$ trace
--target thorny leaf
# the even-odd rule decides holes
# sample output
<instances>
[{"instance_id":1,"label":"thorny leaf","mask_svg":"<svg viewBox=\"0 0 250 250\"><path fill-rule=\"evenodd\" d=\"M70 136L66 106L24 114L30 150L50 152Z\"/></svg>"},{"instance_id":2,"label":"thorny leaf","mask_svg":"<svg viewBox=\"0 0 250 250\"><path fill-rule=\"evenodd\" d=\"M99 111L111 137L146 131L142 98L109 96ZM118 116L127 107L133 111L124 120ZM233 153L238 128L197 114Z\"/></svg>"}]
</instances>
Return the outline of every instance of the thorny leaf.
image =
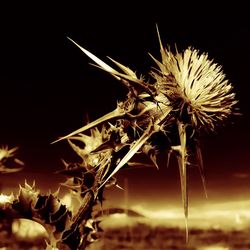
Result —
<instances>
[{"instance_id":1,"label":"thorny leaf","mask_svg":"<svg viewBox=\"0 0 250 250\"><path fill-rule=\"evenodd\" d=\"M150 95L154 95L155 91L155 90L154 86L149 85L144 82L136 77L135 73L134 73L128 68L112 59L111 59L117 66L123 70L125 74L120 73L112 68L90 52L79 45L71 39L69 37L69 40L73 42L77 47L89 57L102 69L106 71L112 75L117 79L122 81L127 87L131 86L130 83L136 87L142 88L146 93L147 91ZM125 82L123 81L121 80L125 80Z\"/></svg>"},{"instance_id":2,"label":"thorny leaf","mask_svg":"<svg viewBox=\"0 0 250 250\"><path fill-rule=\"evenodd\" d=\"M156 155L156 151L155 147L148 143L145 143L142 147L142 152L147 155L148 155L148 156L151 160L156 168L159 169L159 167L157 163Z\"/></svg>"},{"instance_id":3,"label":"thorny leaf","mask_svg":"<svg viewBox=\"0 0 250 250\"><path fill-rule=\"evenodd\" d=\"M20 184L20 190L18 195L13 200L9 202L9 206L0 206L0 213L7 216L13 216L13 218L24 218L32 220L42 225L46 230L48 234L50 242L47 245L47 249L56 249L58 242L62 242L62 238L64 231L70 227L71 223L71 212L67 210L66 206L61 203L57 196L59 192L51 193L45 195L41 194L38 190L35 189L35 183L29 185L26 181L23 187Z\"/></svg>"},{"instance_id":4,"label":"thorny leaf","mask_svg":"<svg viewBox=\"0 0 250 250\"><path fill-rule=\"evenodd\" d=\"M55 143L65 139L67 139L73 136L88 130L97 126L98 125L111 120L115 118L121 117L125 115L125 112L118 107L113 111L92 122L80 128L65 136L60 138L52 143Z\"/></svg>"},{"instance_id":5,"label":"thorny leaf","mask_svg":"<svg viewBox=\"0 0 250 250\"><path fill-rule=\"evenodd\" d=\"M142 146L150 137L154 131L150 129L152 128L150 126L147 132L146 130L143 135L136 141L129 151L122 159L113 171L106 179L102 184L101 187L106 184L107 181L123 167L134 155Z\"/></svg>"}]
</instances>

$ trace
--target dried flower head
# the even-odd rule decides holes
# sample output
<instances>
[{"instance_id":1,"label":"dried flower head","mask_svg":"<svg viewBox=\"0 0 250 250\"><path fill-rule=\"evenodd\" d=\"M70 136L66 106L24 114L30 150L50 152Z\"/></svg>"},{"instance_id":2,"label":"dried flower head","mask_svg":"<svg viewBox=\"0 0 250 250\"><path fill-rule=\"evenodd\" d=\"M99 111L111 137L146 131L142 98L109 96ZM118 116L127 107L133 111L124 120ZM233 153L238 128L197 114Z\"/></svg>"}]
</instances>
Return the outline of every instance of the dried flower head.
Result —
<instances>
[{"instance_id":1,"label":"dried flower head","mask_svg":"<svg viewBox=\"0 0 250 250\"><path fill-rule=\"evenodd\" d=\"M221 67L208 58L207 53L199 54L199 51L191 48L186 49L183 53L176 52L176 55L169 50L162 47L161 44L161 53L162 61L155 60L160 70L151 72L156 81L155 84L158 92L162 93L168 97L178 110L180 116L186 116L185 119L196 129L203 129L213 131L216 125L220 124L233 113L234 106L237 102L235 99L235 93L232 92L232 86L225 77Z\"/></svg>"}]
</instances>

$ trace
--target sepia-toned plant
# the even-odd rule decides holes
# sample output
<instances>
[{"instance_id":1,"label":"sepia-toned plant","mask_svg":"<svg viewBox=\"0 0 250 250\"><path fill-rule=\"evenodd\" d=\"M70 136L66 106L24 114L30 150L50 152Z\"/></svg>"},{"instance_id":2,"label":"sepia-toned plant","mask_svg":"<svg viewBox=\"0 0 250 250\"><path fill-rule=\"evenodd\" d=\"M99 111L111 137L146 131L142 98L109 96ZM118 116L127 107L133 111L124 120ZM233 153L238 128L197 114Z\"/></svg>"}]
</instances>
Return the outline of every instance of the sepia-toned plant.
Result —
<instances>
[{"instance_id":1,"label":"sepia-toned plant","mask_svg":"<svg viewBox=\"0 0 250 250\"><path fill-rule=\"evenodd\" d=\"M16 152L18 148L19 147L13 147L15 148L9 149L6 145L4 148L4 146L0 148L0 174L17 172L21 170L22 170L24 163L19 159L15 157Z\"/></svg>"},{"instance_id":2,"label":"sepia-toned plant","mask_svg":"<svg viewBox=\"0 0 250 250\"><path fill-rule=\"evenodd\" d=\"M179 168L181 188L185 217L188 218L187 168L191 164L199 167L204 188L206 192L201 151L199 144L199 137L202 131L214 132L217 126L223 126L226 119L236 112L234 107L237 102L231 83L226 78L221 67L208 58L208 55L190 47L182 52L173 52L163 46L158 32L161 56L161 61L151 56L158 67L152 69L149 73L152 78L152 82L147 82L137 76L132 70L110 58L120 71L116 70L70 39L75 44L89 57L95 62L96 66L108 72L128 88L127 98L123 101L118 102L117 108L111 112L67 135L58 140L68 139L70 143L77 152L82 152L70 141L75 140L84 140L86 131L102 126L103 143L90 154L96 155L96 159L101 159L94 168L103 173L98 177L98 190L101 190L120 169L127 165L136 153L147 153L158 169L156 154L161 150L167 150L166 162L172 152L177 158ZM164 138L165 146L159 145L159 138ZM191 162L191 158L195 158L196 162ZM88 144L84 141L86 148Z\"/></svg>"},{"instance_id":3,"label":"sepia-toned plant","mask_svg":"<svg viewBox=\"0 0 250 250\"><path fill-rule=\"evenodd\" d=\"M61 203L57 193L43 195L36 191L34 185L30 186L26 182L24 187L20 187L20 194L6 206L0 206L0 212L5 211L5 215L14 213L38 222L45 226L49 236L49 242L46 249L57 249L61 243L72 249L85 249L87 245L95 240L101 230L98 219L93 219L93 209L98 204L102 205L104 189L111 186L120 187L114 175L123 168L132 167L138 164L133 160L134 156L139 154L147 157L158 170L157 156L160 152L166 154L166 164L168 166L170 155L175 156L178 162L183 206L187 230L188 206L187 178L189 165L198 166L203 184L206 192L201 149L199 145L200 135L204 132L214 132L217 126L223 126L226 119L236 113L235 108L237 101L231 84L226 78L221 67L208 58L208 55L192 48L188 48L182 52L173 52L168 48L164 48L158 31L160 46L161 59L159 60L151 56L156 65L149 73L150 81L145 81L144 77L139 77L129 68L114 60L109 58L117 69L110 66L70 39L84 53L95 62L96 66L109 73L124 85L127 89L126 99L117 101L117 107L112 111L55 141L67 140L71 147L82 160L77 163L68 163L64 161L65 168L57 172L66 176L66 180L62 185L67 187L72 195L78 199L80 208L74 213Z\"/></svg>"}]
</instances>

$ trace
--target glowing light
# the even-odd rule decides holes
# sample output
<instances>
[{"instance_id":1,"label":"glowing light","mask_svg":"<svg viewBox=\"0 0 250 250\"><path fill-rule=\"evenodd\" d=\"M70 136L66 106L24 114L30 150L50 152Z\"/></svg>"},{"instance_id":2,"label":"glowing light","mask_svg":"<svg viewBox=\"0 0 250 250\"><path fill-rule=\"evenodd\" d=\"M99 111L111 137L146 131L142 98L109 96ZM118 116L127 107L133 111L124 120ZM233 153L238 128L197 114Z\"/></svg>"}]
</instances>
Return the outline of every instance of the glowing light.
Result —
<instances>
[{"instance_id":1,"label":"glowing light","mask_svg":"<svg viewBox=\"0 0 250 250\"><path fill-rule=\"evenodd\" d=\"M0 204L9 203L11 203L13 199L13 196L12 195L8 196L9 195L0 194Z\"/></svg>"},{"instance_id":2,"label":"glowing light","mask_svg":"<svg viewBox=\"0 0 250 250\"><path fill-rule=\"evenodd\" d=\"M69 209L71 209L73 205L72 203L72 200L71 195L68 194L66 195L61 199L61 203L65 205L67 205L65 206Z\"/></svg>"},{"instance_id":3,"label":"glowing light","mask_svg":"<svg viewBox=\"0 0 250 250\"><path fill-rule=\"evenodd\" d=\"M77 197L74 193L68 193L70 194L66 194L60 199L62 204L63 204L74 214L79 209L80 203Z\"/></svg>"},{"instance_id":4,"label":"glowing light","mask_svg":"<svg viewBox=\"0 0 250 250\"><path fill-rule=\"evenodd\" d=\"M17 219L19 220L15 220L12 225L12 230L14 234L18 237L23 238L32 238L42 236L47 236L47 233L43 226L33 221L25 219Z\"/></svg>"},{"instance_id":5,"label":"glowing light","mask_svg":"<svg viewBox=\"0 0 250 250\"><path fill-rule=\"evenodd\" d=\"M240 214L238 213L236 214L235 215L235 220L236 224L242 224L243 222Z\"/></svg>"},{"instance_id":6,"label":"glowing light","mask_svg":"<svg viewBox=\"0 0 250 250\"><path fill-rule=\"evenodd\" d=\"M176 209L166 210L154 210L152 211L143 207L144 206L137 205L135 206L133 206L132 209L139 212L140 213L149 218L156 219L176 219L183 218L183 215L182 210L175 208Z\"/></svg>"},{"instance_id":7,"label":"glowing light","mask_svg":"<svg viewBox=\"0 0 250 250\"><path fill-rule=\"evenodd\" d=\"M190 210L189 219L189 223L190 227L201 228L213 228L229 230L233 228L241 230L250 226L250 201L235 201L222 203L210 204L200 206L192 207ZM160 223L165 221L169 224L181 227L183 226L182 219L183 221L183 214L179 208L163 209L153 209L151 210L140 205L132 206L132 209L142 214L150 219L154 219L155 222Z\"/></svg>"},{"instance_id":8,"label":"glowing light","mask_svg":"<svg viewBox=\"0 0 250 250\"><path fill-rule=\"evenodd\" d=\"M209 246L199 247L198 250L229 250L229 247L215 245L211 245Z\"/></svg>"}]
</instances>

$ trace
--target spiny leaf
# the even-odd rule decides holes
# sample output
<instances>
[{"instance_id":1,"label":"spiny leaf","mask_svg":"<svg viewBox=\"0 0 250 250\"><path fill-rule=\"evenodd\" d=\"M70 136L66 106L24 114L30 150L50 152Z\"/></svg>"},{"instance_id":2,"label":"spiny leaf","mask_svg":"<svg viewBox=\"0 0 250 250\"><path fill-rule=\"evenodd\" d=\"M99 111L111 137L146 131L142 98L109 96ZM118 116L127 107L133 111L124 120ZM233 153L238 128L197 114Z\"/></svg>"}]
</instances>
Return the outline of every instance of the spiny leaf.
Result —
<instances>
[{"instance_id":1,"label":"spiny leaf","mask_svg":"<svg viewBox=\"0 0 250 250\"><path fill-rule=\"evenodd\" d=\"M135 154L149 138L150 138L154 131L153 128L152 123L140 138L139 138L131 148L129 151L122 159L113 171L106 179L101 185L100 187L104 186L108 180L122 168Z\"/></svg>"},{"instance_id":2,"label":"spiny leaf","mask_svg":"<svg viewBox=\"0 0 250 250\"><path fill-rule=\"evenodd\" d=\"M159 167L157 163L156 155L156 151L155 147L149 144L145 144L142 148L143 153L145 153L150 159L153 163L155 167L159 170Z\"/></svg>"},{"instance_id":3,"label":"spiny leaf","mask_svg":"<svg viewBox=\"0 0 250 250\"><path fill-rule=\"evenodd\" d=\"M74 131L69 134L58 139L51 143L53 144L62 140L68 139L69 138L77 134L81 133L90 129L97 126L98 125L115 118L117 118L122 116L126 113L120 111L122 110L118 107L118 108L105 115L90 123Z\"/></svg>"},{"instance_id":4,"label":"spiny leaf","mask_svg":"<svg viewBox=\"0 0 250 250\"><path fill-rule=\"evenodd\" d=\"M119 63L118 63L112 59L111 60L119 66L126 74L122 74L117 71L101 60L93 54L87 50L82 47L74 41L72 39L68 38L71 41L79 48L90 58L102 69L106 71L112 75L117 79L122 81L123 80L127 80L131 82L144 89L145 91L151 93L149 94L154 94L155 90L154 86L148 85L141 80L137 78L134 72L126 67ZM128 83L126 83L125 84L128 88Z\"/></svg>"}]
</instances>

